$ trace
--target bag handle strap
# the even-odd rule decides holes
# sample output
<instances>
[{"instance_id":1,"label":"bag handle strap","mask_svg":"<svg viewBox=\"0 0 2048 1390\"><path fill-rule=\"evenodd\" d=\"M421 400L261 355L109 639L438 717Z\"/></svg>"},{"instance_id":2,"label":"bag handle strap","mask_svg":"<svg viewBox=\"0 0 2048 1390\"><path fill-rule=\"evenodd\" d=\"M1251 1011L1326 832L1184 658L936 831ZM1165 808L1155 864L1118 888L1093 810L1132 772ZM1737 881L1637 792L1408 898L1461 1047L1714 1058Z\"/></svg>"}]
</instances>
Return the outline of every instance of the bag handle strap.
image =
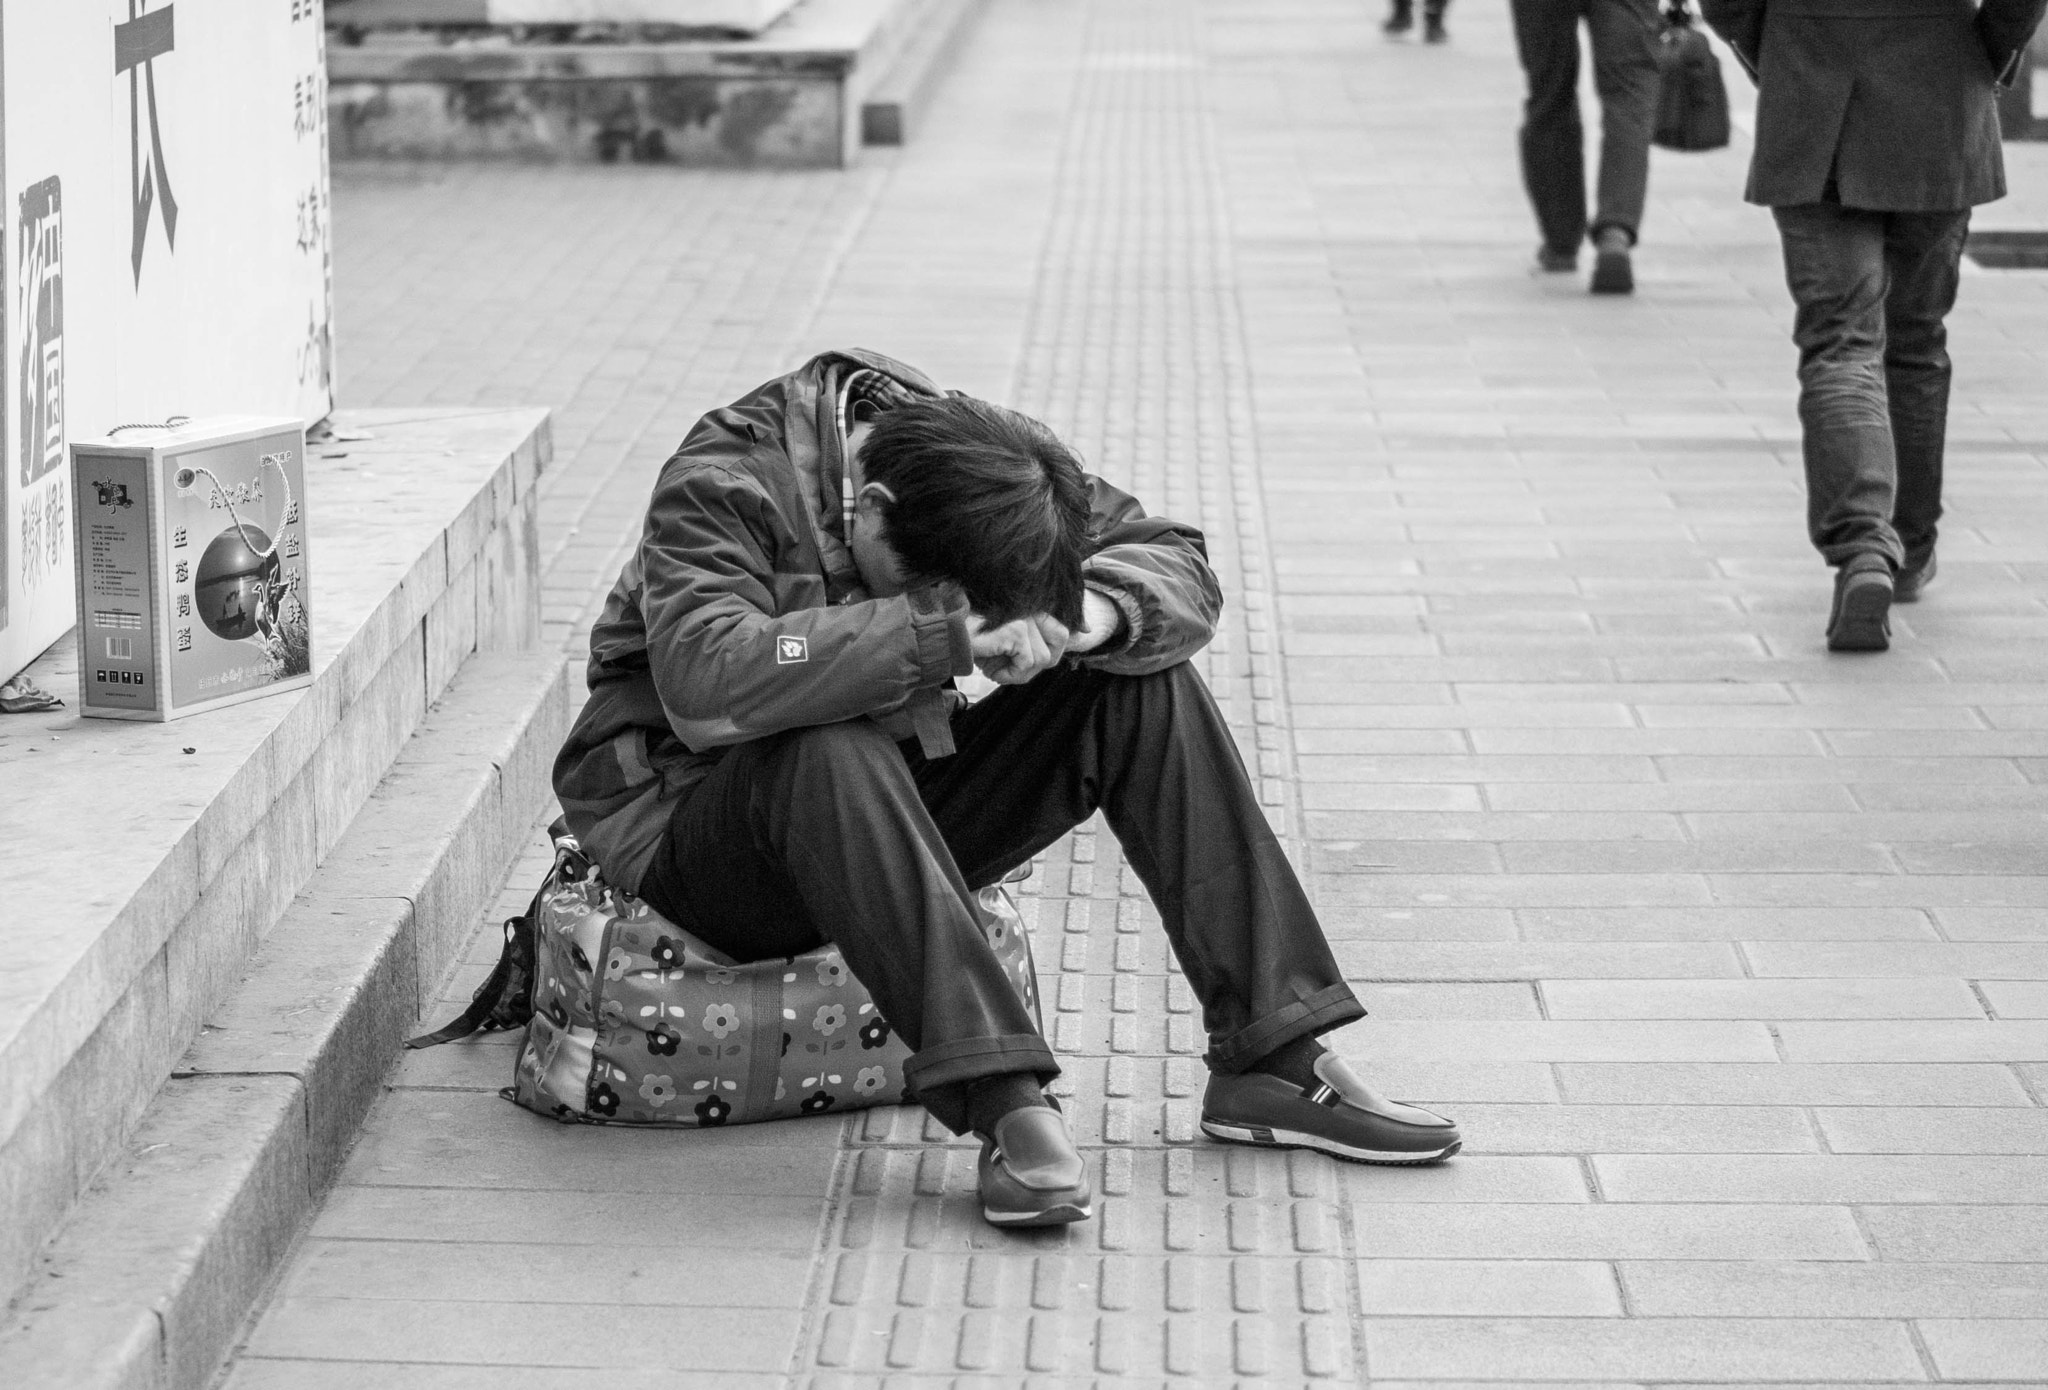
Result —
<instances>
[{"instance_id":1,"label":"bag handle strap","mask_svg":"<svg viewBox=\"0 0 2048 1390\"><path fill-rule=\"evenodd\" d=\"M565 819L558 819L549 828L556 849L555 858L524 913L503 921L504 945L492 973L475 991L469 1004L459 1016L437 1029L405 1041L406 1050L422 1050L472 1035L478 1031L494 1031L522 1025L531 1015L535 949L533 937L544 897L558 885L583 881L593 864L568 831Z\"/></svg>"}]
</instances>

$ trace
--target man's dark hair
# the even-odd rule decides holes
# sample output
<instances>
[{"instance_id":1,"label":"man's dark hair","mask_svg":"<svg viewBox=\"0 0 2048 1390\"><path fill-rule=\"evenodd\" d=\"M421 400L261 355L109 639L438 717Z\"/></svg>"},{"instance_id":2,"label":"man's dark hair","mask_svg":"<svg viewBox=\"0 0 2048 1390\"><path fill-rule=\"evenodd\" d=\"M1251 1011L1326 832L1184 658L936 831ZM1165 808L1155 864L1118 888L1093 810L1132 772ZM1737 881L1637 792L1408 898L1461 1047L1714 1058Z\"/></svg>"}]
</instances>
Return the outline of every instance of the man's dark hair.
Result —
<instances>
[{"instance_id":1,"label":"man's dark hair","mask_svg":"<svg viewBox=\"0 0 2048 1390\"><path fill-rule=\"evenodd\" d=\"M1091 511L1089 489L1079 461L1046 426L1019 413L971 397L953 396L904 404L880 414L860 452L863 482L886 485L896 501L882 505L887 538L913 582L952 582L963 591L971 607L993 625L1043 611L1075 630L1083 621L1083 566Z\"/></svg>"}]
</instances>

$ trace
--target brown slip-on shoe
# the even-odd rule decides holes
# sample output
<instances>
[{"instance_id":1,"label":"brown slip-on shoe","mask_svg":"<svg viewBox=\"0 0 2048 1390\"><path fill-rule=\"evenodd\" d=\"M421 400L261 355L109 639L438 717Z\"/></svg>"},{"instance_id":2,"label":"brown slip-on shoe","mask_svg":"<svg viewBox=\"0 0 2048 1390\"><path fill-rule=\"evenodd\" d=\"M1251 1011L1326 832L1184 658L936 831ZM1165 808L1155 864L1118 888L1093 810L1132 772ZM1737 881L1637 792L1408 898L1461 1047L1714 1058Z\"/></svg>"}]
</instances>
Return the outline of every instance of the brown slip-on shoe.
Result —
<instances>
[{"instance_id":1,"label":"brown slip-on shoe","mask_svg":"<svg viewBox=\"0 0 2048 1390\"><path fill-rule=\"evenodd\" d=\"M1308 1148L1354 1162L1402 1166L1433 1163L1454 1156L1463 1144L1457 1125L1439 1114L1383 1098L1334 1053L1325 1052L1313 1065L1319 1084L1306 1090L1280 1077L1258 1072L1211 1076L1204 1097L1201 1126L1206 1135L1219 1141L1275 1148Z\"/></svg>"},{"instance_id":2,"label":"brown slip-on shoe","mask_svg":"<svg viewBox=\"0 0 2048 1390\"><path fill-rule=\"evenodd\" d=\"M1827 629L1827 648L1839 652L1887 651L1889 644L1889 610L1894 598L1894 583L1889 562L1877 554L1860 554L1851 557L1837 570L1831 612Z\"/></svg>"},{"instance_id":3,"label":"brown slip-on shoe","mask_svg":"<svg viewBox=\"0 0 2048 1390\"><path fill-rule=\"evenodd\" d=\"M1088 1219L1092 1214L1092 1191L1084 1160L1073 1144L1060 1111L1046 1106L1030 1106L1009 1112L994 1124L992 1135L985 1136L979 1162L978 1183L985 1220L998 1227L1035 1227L1065 1224Z\"/></svg>"}]
</instances>

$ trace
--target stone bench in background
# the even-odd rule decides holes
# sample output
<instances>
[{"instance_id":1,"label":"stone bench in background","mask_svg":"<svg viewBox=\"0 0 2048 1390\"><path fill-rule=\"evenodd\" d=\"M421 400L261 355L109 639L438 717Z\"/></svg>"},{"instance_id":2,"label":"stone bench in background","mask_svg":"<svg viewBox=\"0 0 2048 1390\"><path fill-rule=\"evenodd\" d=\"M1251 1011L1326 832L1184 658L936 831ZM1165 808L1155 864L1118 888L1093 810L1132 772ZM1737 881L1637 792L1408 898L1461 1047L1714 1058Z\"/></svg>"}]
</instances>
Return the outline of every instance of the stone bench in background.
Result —
<instances>
[{"instance_id":1,"label":"stone bench in background","mask_svg":"<svg viewBox=\"0 0 2048 1390\"><path fill-rule=\"evenodd\" d=\"M329 5L328 111L335 158L514 159L748 167L844 167L867 144L900 144L982 0L802 0L773 18L757 33L687 32L661 26L509 24L495 17L509 12L504 0L353 0ZM556 7L622 13L653 7L579 0L546 0ZM707 17L721 6L695 6ZM728 14L751 8L729 3Z\"/></svg>"}]
</instances>

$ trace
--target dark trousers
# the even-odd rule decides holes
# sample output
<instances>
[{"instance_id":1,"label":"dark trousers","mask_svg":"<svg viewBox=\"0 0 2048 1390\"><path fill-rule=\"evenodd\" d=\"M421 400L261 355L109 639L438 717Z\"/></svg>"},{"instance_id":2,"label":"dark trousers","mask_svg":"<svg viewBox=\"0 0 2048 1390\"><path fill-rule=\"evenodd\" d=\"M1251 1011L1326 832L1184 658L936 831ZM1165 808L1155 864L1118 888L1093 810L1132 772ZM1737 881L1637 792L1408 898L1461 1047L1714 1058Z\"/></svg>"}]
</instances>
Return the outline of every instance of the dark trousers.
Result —
<instances>
[{"instance_id":1,"label":"dark trousers","mask_svg":"<svg viewBox=\"0 0 2048 1390\"><path fill-rule=\"evenodd\" d=\"M1609 226L1625 229L1633 243L1641 223L1646 196L1649 156L1660 83L1656 52L1658 20L1655 0L1512 0L1511 10L1518 51L1529 88L1519 142L1522 172L1546 248L1562 253L1574 252L1589 231L1584 166L1584 134L1578 100L1579 62L1578 24L1583 18L1590 33L1596 91L1603 114L1596 203L1589 230L1595 235Z\"/></svg>"},{"instance_id":2,"label":"dark trousers","mask_svg":"<svg viewBox=\"0 0 2048 1390\"><path fill-rule=\"evenodd\" d=\"M1944 319L1955 300L1969 211L1891 212L1856 209L1825 202L1772 209L1781 235L1788 284L1793 296L1810 539L1831 566L1864 552L1883 555L1895 568L1921 566L1933 549L1940 516L1945 426L1951 376Z\"/></svg>"},{"instance_id":3,"label":"dark trousers","mask_svg":"<svg viewBox=\"0 0 2048 1390\"><path fill-rule=\"evenodd\" d=\"M905 1073L919 1100L955 1133L966 1130L966 1082L1007 1073L1058 1074L1056 1061L976 925L969 892L993 882L1100 809L1160 912L1171 946L1202 1007L1212 1070L1237 1073L1283 1044L1363 1016L1256 798L1227 725L1200 676L1186 663L1140 678L1065 666L1000 691L954 717L955 756L928 760L866 719L794 730L734 747L682 802L640 891L655 909L739 960L788 955L831 939L914 1053Z\"/></svg>"}]
</instances>

